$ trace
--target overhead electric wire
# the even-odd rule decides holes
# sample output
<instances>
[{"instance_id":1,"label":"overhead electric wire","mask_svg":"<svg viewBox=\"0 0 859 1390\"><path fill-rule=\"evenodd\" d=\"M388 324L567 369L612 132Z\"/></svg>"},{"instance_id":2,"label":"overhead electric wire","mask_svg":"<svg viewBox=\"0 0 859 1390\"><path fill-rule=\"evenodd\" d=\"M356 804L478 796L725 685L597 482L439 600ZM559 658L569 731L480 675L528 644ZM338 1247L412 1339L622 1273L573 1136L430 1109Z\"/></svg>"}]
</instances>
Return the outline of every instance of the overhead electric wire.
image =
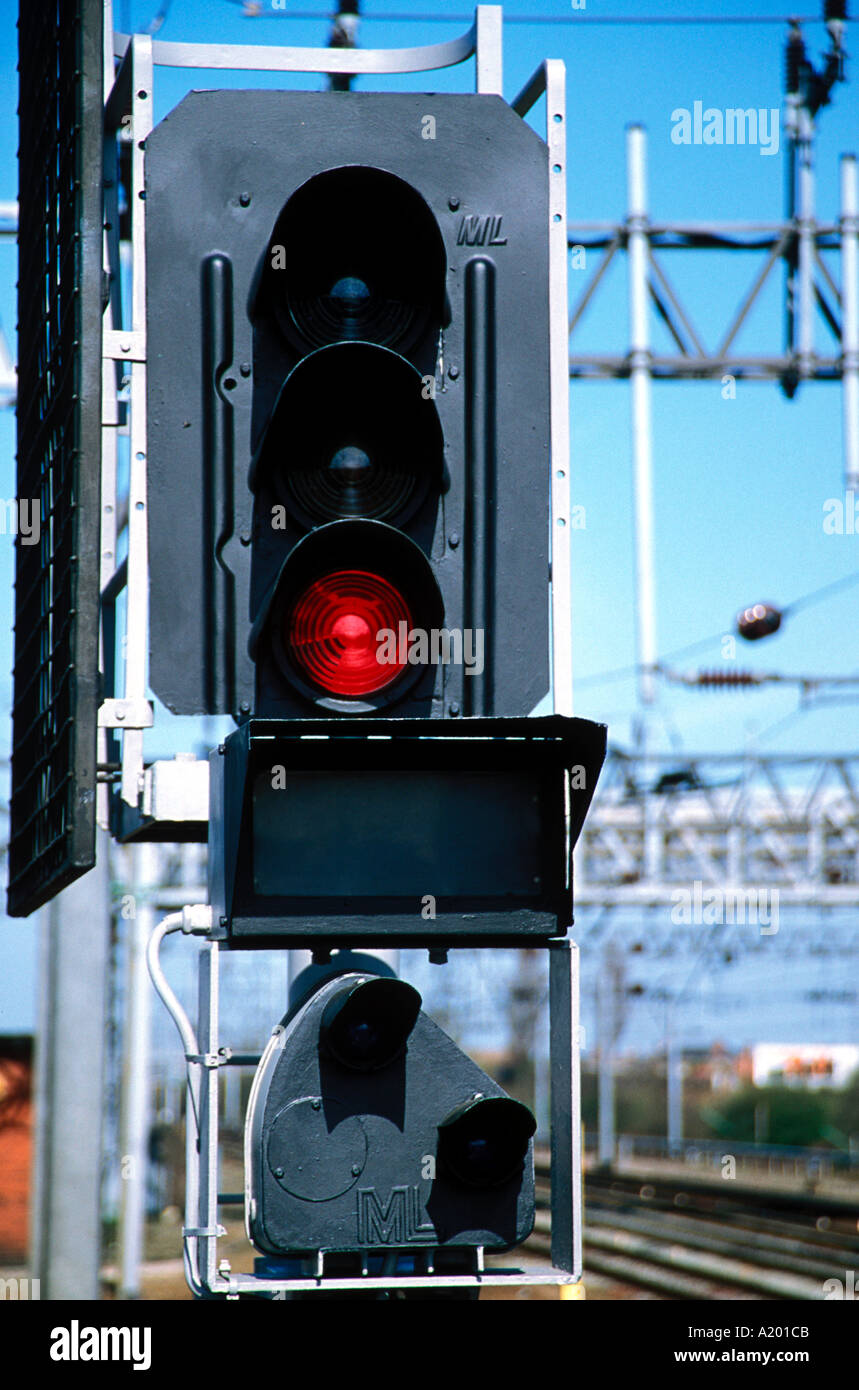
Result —
<instances>
[{"instance_id":1,"label":"overhead electric wire","mask_svg":"<svg viewBox=\"0 0 859 1390\"><path fill-rule=\"evenodd\" d=\"M754 734L754 743L758 744L780 732L800 718L812 712L817 707L806 703L801 703L798 707Z\"/></svg>"},{"instance_id":2,"label":"overhead electric wire","mask_svg":"<svg viewBox=\"0 0 859 1390\"><path fill-rule=\"evenodd\" d=\"M163 27L168 17L172 2L172 0L163 0L163 2L144 32L153 36L157 34Z\"/></svg>"},{"instance_id":3,"label":"overhead electric wire","mask_svg":"<svg viewBox=\"0 0 859 1390\"><path fill-rule=\"evenodd\" d=\"M783 615L794 612L835 592L859 582L859 570L848 575L796 600L781 610Z\"/></svg>"},{"instance_id":4,"label":"overhead electric wire","mask_svg":"<svg viewBox=\"0 0 859 1390\"><path fill-rule=\"evenodd\" d=\"M620 26L653 25L704 26L714 25L731 26L766 25L796 23L804 24L825 23L822 14L806 15L788 14L773 16L723 15L587 16L577 13L573 15L504 15L504 23L543 26L587 25ZM384 23L473 23L473 12L443 14L422 12L367 13L362 11L361 20ZM263 11L264 0L258 0L259 8L254 7L253 0L229 0L245 9L247 17L299 21L330 20L336 1L326 10L293 10Z\"/></svg>"},{"instance_id":5,"label":"overhead electric wire","mask_svg":"<svg viewBox=\"0 0 859 1390\"><path fill-rule=\"evenodd\" d=\"M638 675L642 670L647 669L642 662L601 674L584 677L576 680L577 688L589 684L602 683ZM707 638L665 654L653 664L656 668L668 661L692 654L697 651L706 649L726 635L723 627L719 632Z\"/></svg>"},{"instance_id":6,"label":"overhead electric wire","mask_svg":"<svg viewBox=\"0 0 859 1390\"><path fill-rule=\"evenodd\" d=\"M850 574L819 589L806 594L786 605L781 610L783 618L836 593L859 583L859 571L855 571ZM642 663L639 663L604 673L581 678L576 681L578 688L590 684L607 683L613 680L634 677L647 667ZM707 648L715 642L721 640L726 634L724 628L713 636L665 654L656 661L651 669L657 669L665 663Z\"/></svg>"}]
</instances>

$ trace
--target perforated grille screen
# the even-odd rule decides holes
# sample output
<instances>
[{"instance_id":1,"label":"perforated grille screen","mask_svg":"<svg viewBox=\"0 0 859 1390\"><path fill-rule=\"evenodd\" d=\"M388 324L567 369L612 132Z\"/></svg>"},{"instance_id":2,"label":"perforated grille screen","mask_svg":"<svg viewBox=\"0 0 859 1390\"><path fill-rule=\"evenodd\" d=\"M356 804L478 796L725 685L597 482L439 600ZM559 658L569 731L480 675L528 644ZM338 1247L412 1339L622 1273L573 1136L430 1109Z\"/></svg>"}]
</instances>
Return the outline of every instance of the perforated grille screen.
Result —
<instances>
[{"instance_id":1,"label":"perforated grille screen","mask_svg":"<svg viewBox=\"0 0 859 1390\"><path fill-rule=\"evenodd\" d=\"M94 864L98 637L102 208L102 6L100 0L21 0L19 19L19 373L17 423L17 491L19 514L38 519L38 527L19 527L16 552L12 781L8 906L10 915L25 916Z\"/></svg>"}]
</instances>

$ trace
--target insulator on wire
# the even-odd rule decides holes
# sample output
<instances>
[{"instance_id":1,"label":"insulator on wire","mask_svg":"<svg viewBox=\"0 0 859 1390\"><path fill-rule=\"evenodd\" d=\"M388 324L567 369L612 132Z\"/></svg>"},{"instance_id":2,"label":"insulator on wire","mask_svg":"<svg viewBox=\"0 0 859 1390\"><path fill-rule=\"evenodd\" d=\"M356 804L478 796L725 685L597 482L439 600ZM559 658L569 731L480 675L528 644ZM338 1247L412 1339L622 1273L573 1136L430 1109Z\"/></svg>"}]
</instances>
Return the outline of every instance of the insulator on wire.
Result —
<instances>
[{"instance_id":1,"label":"insulator on wire","mask_svg":"<svg viewBox=\"0 0 859 1390\"><path fill-rule=\"evenodd\" d=\"M801 78L801 69L806 60L804 41L799 30L793 29L788 37L785 52L785 88L788 95L799 93Z\"/></svg>"},{"instance_id":2,"label":"insulator on wire","mask_svg":"<svg viewBox=\"0 0 859 1390\"><path fill-rule=\"evenodd\" d=\"M848 17L846 0L825 0L825 22L832 46L827 62L827 69L831 72L833 81L844 81L844 34Z\"/></svg>"},{"instance_id":3,"label":"insulator on wire","mask_svg":"<svg viewBox=\"0 0 859 1390\"><path fill-rule=\"evenodd\" d=\"M759 640L773 634L779 629L782 619L782 612L772 604L759 603L750 606L740 612L737 616L736 623L738 634L745 639L750 641Z\"/></svg>"},{"instance_id":4,"label":"insulator on wire","mask_svg":"<svg viewBox=\"0 0 859 1390\"><path fill-rule=\"evenodd\" d=\"M359 20L359 0L340 0L329 37L329 48L351 50L356 48ZM333 73L328 76L331 91L350 91L352 83L352 75L343 73Z\"/></svg>"},{"instance_id":5,"label":"insulator on wire","mask_svg":"<svg viewBox=\"0 0 859 1390\"><path fill-rule=\"evenodd\" d=\"M697 678L697 684L702 687L719 688L746 688L756 686L762 683L762 677L752 672L732 670L712 670L699 672Z\"/></svg>"}]
</instances>

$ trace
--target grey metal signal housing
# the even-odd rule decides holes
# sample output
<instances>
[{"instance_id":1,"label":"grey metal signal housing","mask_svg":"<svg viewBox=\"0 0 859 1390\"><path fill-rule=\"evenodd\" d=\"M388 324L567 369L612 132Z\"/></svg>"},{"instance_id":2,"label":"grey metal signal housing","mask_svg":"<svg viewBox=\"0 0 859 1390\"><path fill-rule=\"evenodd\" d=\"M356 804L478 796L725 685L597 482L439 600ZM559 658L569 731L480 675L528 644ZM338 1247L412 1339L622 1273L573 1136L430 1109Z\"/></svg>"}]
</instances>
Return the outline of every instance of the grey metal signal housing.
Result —
<instances>
[{"instance_id":1,"label":"grey metal signal housing","mask_svg":"<svg viewBox=\"0 0 859 1390\"><path fill-rule=\"evenodd\" d=\"M483 670L439 662L386 698L386 712L397 716L528 715L549 688L550 311L548 146L500 96L487 95L226 91L193 92L153 130L146 143L149 533L152 690L175 712L301 718L373 712L379 702L318 699L298 682L282 681L266 644L271 591L286 560L332 518L332 472L317 486L309 467L332 414L352 410L379 423L365 451L414 459L424 473L392 523L422 551L448 630L481 629L486 639ZM382 284L389 268L415 319L403 327L392 291L390 320L363 311L367 284L349 265L358 251ZM353 357L368 386L346 401L337 384ZM361 455L347 438L332 467L357 478ZM370 521L357 490L348 516ZM409 377L427 388L423 418ZM352 520L331 537L331 564ZM256 673L247 647L254 620Z\"/></svg>"}]
</instances>

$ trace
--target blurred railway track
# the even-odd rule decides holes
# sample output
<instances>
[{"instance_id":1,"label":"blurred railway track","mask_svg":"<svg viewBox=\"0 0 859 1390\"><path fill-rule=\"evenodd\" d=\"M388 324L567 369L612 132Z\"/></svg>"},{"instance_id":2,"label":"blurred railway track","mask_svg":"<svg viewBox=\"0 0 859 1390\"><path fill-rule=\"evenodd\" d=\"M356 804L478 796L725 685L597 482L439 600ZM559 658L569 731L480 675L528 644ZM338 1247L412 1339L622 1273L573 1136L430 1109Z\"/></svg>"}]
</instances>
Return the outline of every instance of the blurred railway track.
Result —
<instances>
[{"instance_id":1,"label":"blurred railway track","mask_svg":"<svg viewBox=\"0 0 859 1390\"><path fill-rule=\"evenodd\" d=\"M599 1172L585 1178L584 1270L620 1284L669 1298L700 1300L720 1299L821 1300L826 1297L828 1280L838 1280L842 1289L859 1265L859 1204L824 1196L734 1186L726 1193L724 1186L669 1177L643 1178L625 1173ZM530 1248L544 1256L550 1248L549 1187L548 1165L537 1161L538 1213Z\"/></svg>"}]
</instances>

